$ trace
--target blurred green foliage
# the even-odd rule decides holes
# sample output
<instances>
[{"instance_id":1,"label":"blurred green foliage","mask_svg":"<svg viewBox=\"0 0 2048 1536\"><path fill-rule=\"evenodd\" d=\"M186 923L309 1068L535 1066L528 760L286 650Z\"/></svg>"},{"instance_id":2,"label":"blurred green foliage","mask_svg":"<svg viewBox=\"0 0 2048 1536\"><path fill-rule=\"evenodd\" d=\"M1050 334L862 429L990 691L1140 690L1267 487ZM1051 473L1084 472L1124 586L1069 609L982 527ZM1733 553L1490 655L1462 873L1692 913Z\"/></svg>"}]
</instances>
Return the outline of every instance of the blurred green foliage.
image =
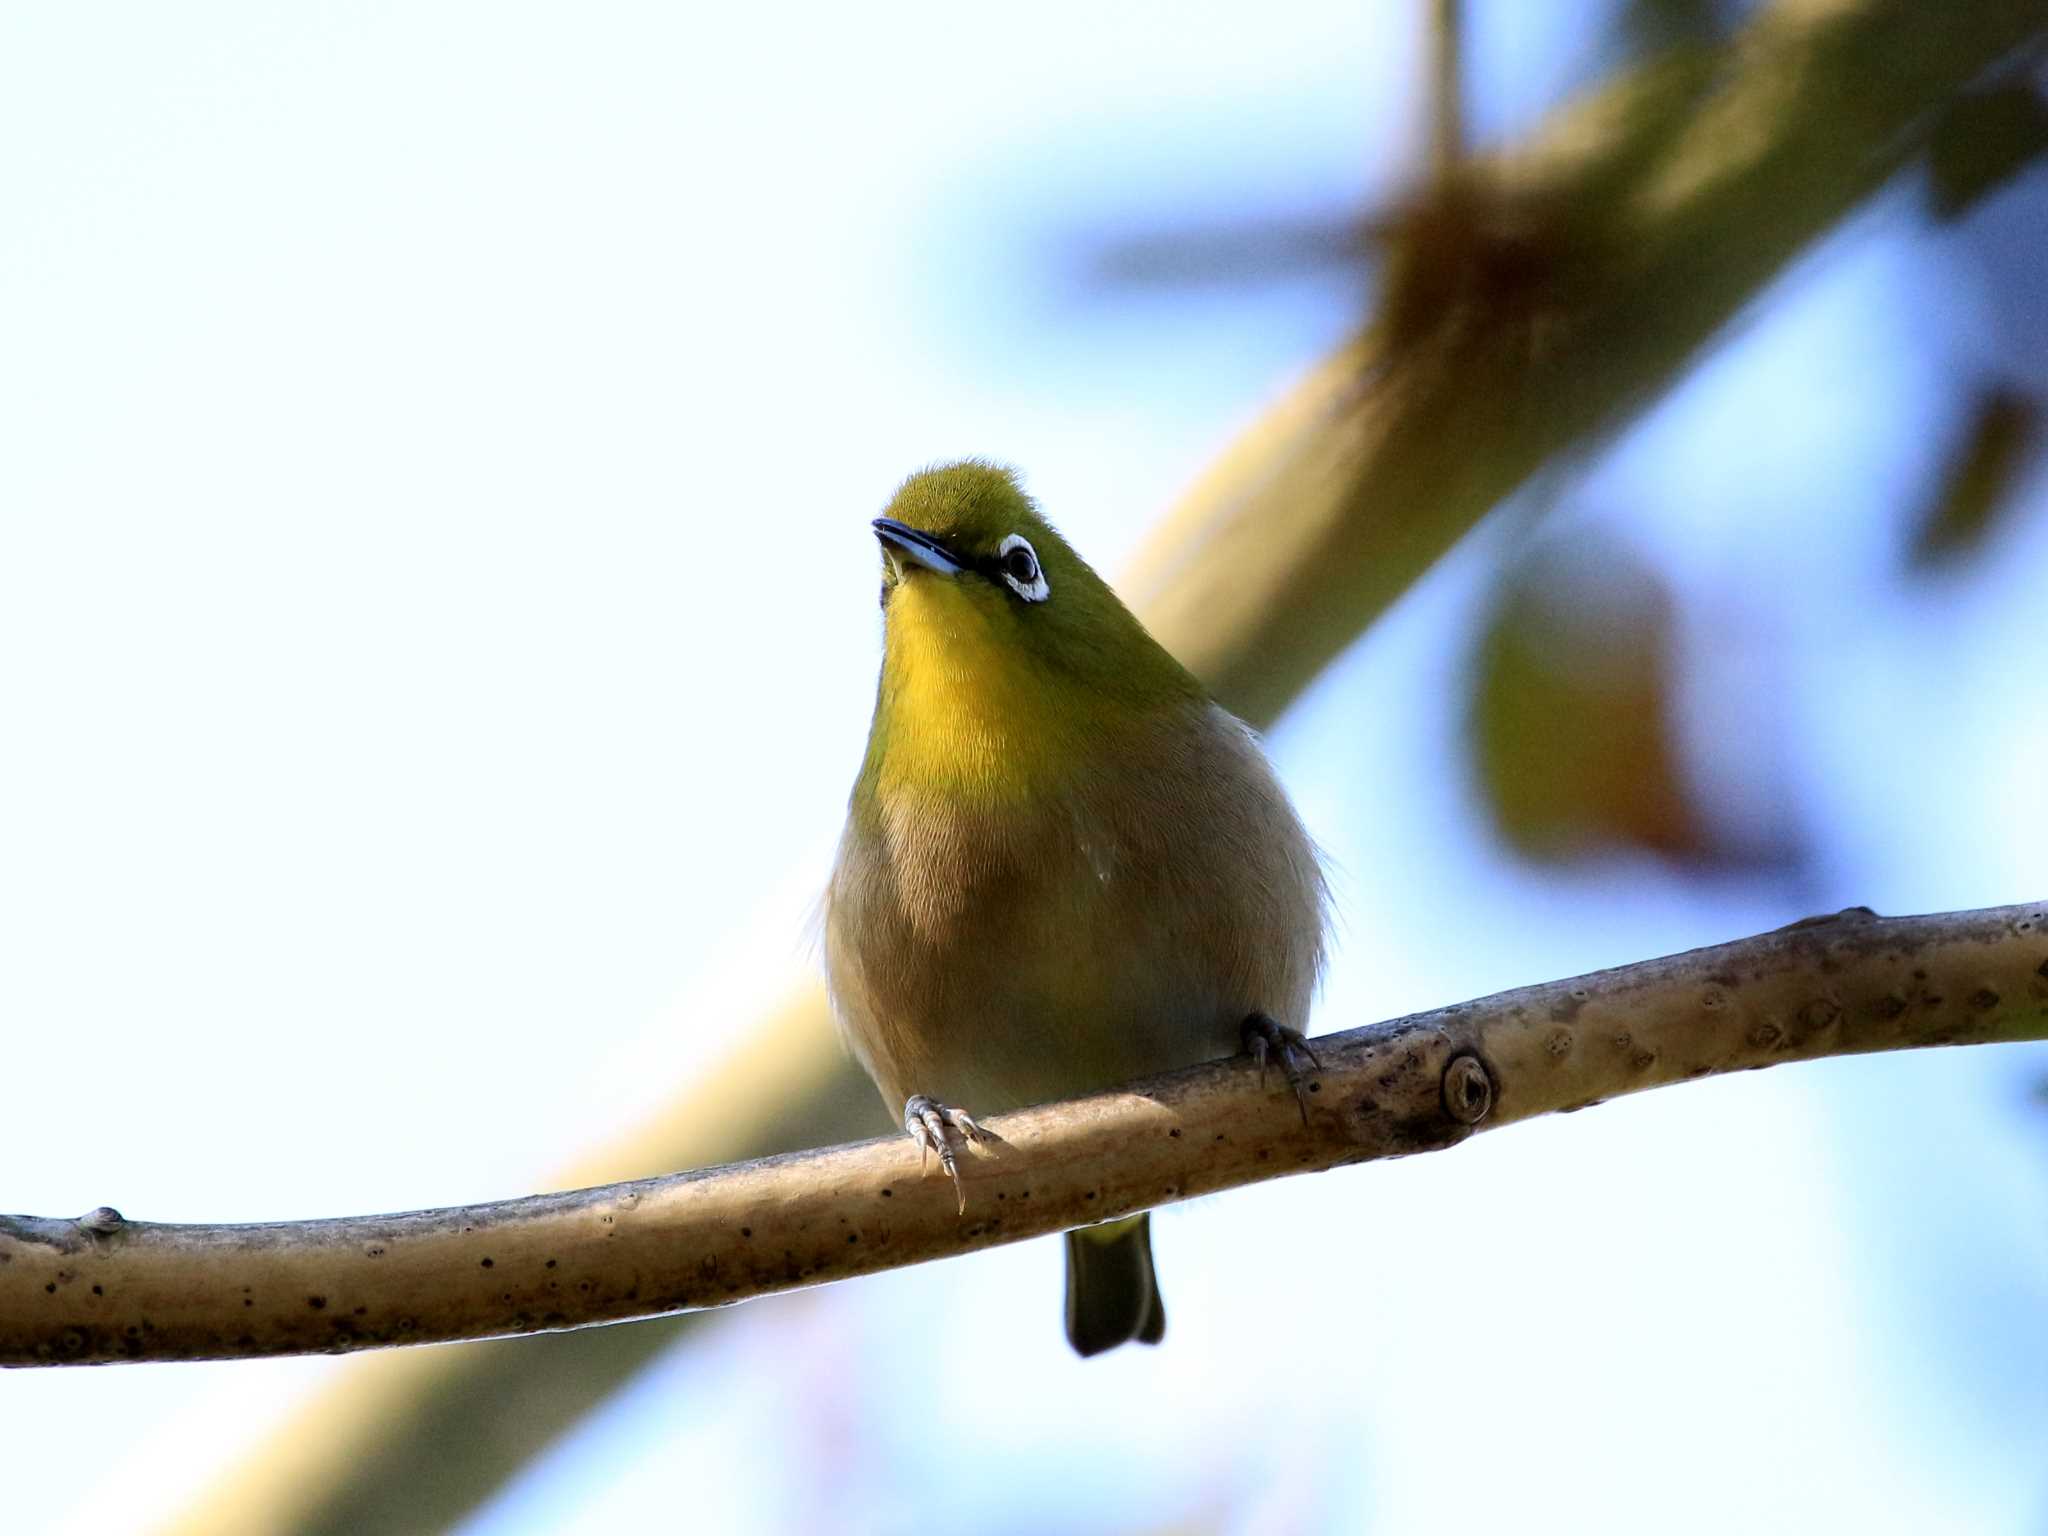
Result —
<instances>
[{"instance_id":1,"label":"blurred green foliage","mask_svg":"<svg viewBox=\"0 0 2048 1536\"><path fill-rule=\"evenodd\" d=\"M1964 94L1944 112L1929 145L1931 205L1937 218L1950 221L1966 213L1982 198L2007 184L2048 150L2048 102L2032 84L2020 80L1988 91Z\"/></svg>"},{"instance_id":2,"label":"blurred green foliage","mask_svg":"<svg viewBox=\"0 0 2048 1536\"><path fill-rule=\"evenodd\" d=\"M1979 389L1972 403L1965 432L1917 532L1910 554L1914 565L1924 568L1946 565L1979 548L2003 512L2012 507L2021 477L2041 436L2044 403L2037 397L2007 385Z\"/></svg>"},{"instance_id":3,"label":"blurred green foliage","mask_svg":"<svg viewBox=\"0 0 2048 1536\"><path fill-rule=\"evenodd\" d=\"M1701 859L1714 852L1708 825L1693 807L1672 725L1676 652L1673 597L1659 574L1614 539L1553 540L1509 567L1501 581L1471 669L1470 740L1478 776L1499 832L1520 852L1543 860L1563 860L1630 847L1680 859Z\"/></svg>"}]
</instances>

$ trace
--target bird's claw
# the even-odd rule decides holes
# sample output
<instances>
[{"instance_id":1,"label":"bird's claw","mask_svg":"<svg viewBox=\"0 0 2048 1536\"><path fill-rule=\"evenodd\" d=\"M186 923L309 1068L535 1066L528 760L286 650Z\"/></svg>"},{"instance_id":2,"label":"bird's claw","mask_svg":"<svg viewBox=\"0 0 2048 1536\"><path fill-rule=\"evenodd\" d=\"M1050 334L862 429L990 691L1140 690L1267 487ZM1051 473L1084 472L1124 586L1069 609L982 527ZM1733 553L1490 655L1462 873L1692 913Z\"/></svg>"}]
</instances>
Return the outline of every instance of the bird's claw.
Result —
<instances>
[{"instance_id":1,"label":"bird's claw","mask_svg":"<svg viewBox=\"0 0 2048 1536\"><path fill-rule=\"evenodd\" d=\"M921 1173L928 1172L930 1155L936 1153L942 1169L951 1181L956 1193L959 1213L964 1215L966 1206L965 1191L953 1142L955 1134L969 1146L983 1146L999 1142L1000 1138L962 1111L943 1104L919 1093L910 1097L905 1104L903 1122L906 1130L919 1147Z\"/></svg>"},{"instance_id":2,"label":"bird's claw","mask_svg":"<svg viewBox=\"0 0 2048 1536\"><path fill-rule=\"evenodd\" d=\"M1264 1013L1255 1012L1246 1018L1241 1027L1242 1046L1258 1066L1261 1086L1265 1085L1268 1060L1276 1058L1281 1071L1296 1097L1304 1125L1308 1124L1307 1083L1309 1066L1320 1070L1320 1061L1300 1030L1279 1024Z\"/></svg>"}]
</instances>

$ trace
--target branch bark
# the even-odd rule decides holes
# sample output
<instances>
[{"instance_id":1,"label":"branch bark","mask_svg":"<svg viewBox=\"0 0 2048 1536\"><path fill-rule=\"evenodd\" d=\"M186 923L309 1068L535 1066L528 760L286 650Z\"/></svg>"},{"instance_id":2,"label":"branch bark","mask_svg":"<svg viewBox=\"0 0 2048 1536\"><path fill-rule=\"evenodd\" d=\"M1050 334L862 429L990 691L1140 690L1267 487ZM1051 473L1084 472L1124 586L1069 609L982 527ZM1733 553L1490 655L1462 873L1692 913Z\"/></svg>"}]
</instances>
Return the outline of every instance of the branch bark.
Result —
<instances>
[{"instance_id":1,"label":"branch bark","mask_svg":"<svg viewBox=\"0 0 2048 1536\"><path fill-rule=\"evenodd\" d=\"M995 1246L1275 1177L1450 1147L1480 1130L1709 1075L1822 1057L1921 1046L2048 1038L2048 902L1957 913L1884 920L1860 908L1724 945L1522 989L1321 1039L1306 1111L1242 1060L1216 1062L991 1121L1005 1145L971 1164L964 1217L943 1177L922 1177L914 1148L901 1136L568 1193L435 1211L261 1225L195 1226L130 1222L106 1207L77 1219L0 1217L0 1365L260 1357L518 1335L695 1310Z\"/></svg>"}]
</instances>

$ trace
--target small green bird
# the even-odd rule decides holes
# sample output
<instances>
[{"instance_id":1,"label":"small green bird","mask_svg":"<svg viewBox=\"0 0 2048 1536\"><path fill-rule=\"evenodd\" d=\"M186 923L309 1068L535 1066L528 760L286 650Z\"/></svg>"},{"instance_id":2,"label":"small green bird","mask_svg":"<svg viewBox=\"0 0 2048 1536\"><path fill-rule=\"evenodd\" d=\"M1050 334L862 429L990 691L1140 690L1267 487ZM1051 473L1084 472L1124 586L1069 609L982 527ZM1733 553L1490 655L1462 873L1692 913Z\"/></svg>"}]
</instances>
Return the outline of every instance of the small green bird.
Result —
<instances>
[{"instance_id":1,"label":"small green bird","mask_svg":"<svg viewBox=\"0 0 2048 1536\"><path fill-rule=\"evenodd\" d=\"M954 1144L986 1136L972 1116L1062 1098L1242 1050L1277 1059L1299 1096L1308 1049L1301 1033L1322 963L1326 892L1317 852L1248 727L1215 703L1048 524L1008 470L974 460L911 475L873 527L883 549L884 659L871 731L827 895L825 959L835 1010L850 1047L908 1131L950 1174L965 1208ZM1146 1215L1067 1233L1067 1336L1083 1356L1165 1332Z\"/></svg>"}]
</instances>

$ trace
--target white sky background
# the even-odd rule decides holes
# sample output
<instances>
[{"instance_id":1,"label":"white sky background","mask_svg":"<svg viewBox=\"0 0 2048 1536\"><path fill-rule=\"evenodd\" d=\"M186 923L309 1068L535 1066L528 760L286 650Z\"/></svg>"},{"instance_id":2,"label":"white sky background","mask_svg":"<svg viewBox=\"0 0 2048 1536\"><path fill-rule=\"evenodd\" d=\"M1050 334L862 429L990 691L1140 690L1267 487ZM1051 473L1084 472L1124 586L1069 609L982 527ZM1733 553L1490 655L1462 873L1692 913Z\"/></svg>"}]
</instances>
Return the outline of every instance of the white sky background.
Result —
<instances>
[{"instance_id":1,"label":"white sky background","mask_svg":"<svg viewBox=\"0 0 2048 1536\"><path fill-rule=\"evenodd\" d=\"M1343 333L1355 310L1341 279L1106 298L1079 283L1086 236L1245 213L1323 214L1389 187L1414 144L1415 6L756 9L705 20L670 7L10 8L0 14L0 1003L12 1090L0 1129L0 1209L223 1221L413 1207L521 1193L667 1090L796 965L865 729L877 652L871 515L908 468L969 451L1013 460L1079 548L1107 570L1260 404ZM2048 1118L2026 1101L2048 1052L1931 1053L1746 1075L1485 1137L1465 1150L1207 1200L1158 1224L1173 1341L1081 1365L1059 1337L1059 1248L1046 1242L744 1308L665 1361L468 1523L475 1533L642 1528L903 1530L912 1514L989 1531L1150 1529L1198 1515L1229 1531L1432 1529L1452 1510L1523 1529L2041 1530L2048 1492ZM1823 873L1800 907L1755 885L1686 886L1639 864L1563 876L1504 863L1477 825L1457 754L1457 679L1487 564L1481 543L1446 564L1311 692L1272 743L1307 818L1337 859L1345 929L1320 1028L1720 939L1852 900L1899 912L2027 899L2048 890L2039 641L2048 541L2039 515L2005 536L1989 579L1907 592L1868 508L1924 481L1926 423L1950 410L1924 264L1893 209L1865 218L1792 275L1753 325L1619 445L1582 495L1688 583L1693 617L1799 590L1783 687ZM205 1482L332 1361L0 1376L10 1530L126 1531ZM1476 116L1508 132L1595 64L1596 6L1476 6ZM1708 741L1723 724L1710 697L1687 722Z\"/></svg>"}]
</instances>

